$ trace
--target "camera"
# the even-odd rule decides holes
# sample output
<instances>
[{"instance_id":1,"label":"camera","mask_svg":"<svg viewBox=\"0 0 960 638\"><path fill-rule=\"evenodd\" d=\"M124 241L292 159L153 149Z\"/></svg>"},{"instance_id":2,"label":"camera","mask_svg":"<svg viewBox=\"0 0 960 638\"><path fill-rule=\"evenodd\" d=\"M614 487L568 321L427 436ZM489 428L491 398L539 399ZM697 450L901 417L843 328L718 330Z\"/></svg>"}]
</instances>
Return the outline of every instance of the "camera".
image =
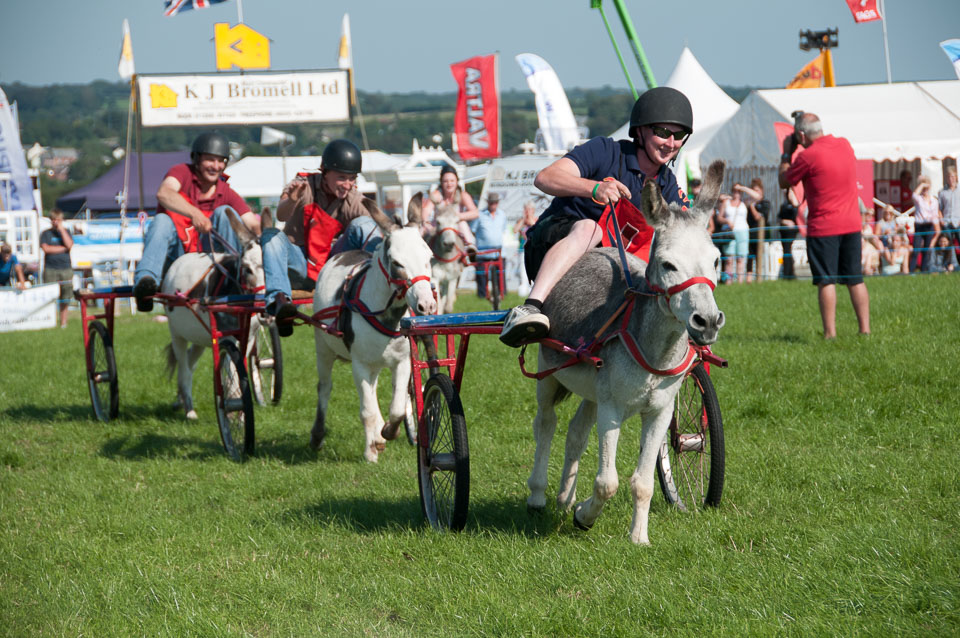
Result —
<instances>
[{"instance_id":1,"label":"camera","mask_svg":"<svg viewBox=\"0 0 960 638\"><path fill-rule=\"evenodd\" d=\"M801 141L801 137L800 128L801 120L805 113L801 110L796 110L791 113L791 117L793 118L794 122L794 127L793 138L795 143L799 145Z\"/></svg>"}]
</instances>

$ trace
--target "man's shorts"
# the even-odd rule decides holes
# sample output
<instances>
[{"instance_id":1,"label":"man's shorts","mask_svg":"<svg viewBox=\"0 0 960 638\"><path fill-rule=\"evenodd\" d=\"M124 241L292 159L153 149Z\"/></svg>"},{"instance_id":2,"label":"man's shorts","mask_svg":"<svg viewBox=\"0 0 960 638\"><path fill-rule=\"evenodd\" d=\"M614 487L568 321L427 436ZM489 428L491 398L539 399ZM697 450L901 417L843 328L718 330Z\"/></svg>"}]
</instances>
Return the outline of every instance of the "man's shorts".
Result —
<instances>
[{"instance_id":1,"label":"man's shorts","mask_svg":"<svg viewBox=\"0 0 960 638\"><path fill-rule=\"evenodd\" d=\"M538 221L528 232L527 241L524 247L524 262L527 275L530 280L535 280L546 254L555 244L567 236L576 222L584 218L572 214L558 211Z\"/></svg>"},{"instance_id":2,"label":"man's shorts","mask_svg":"<svg viewBox=\"0 0 960 638\"><path fill-rule=\"evenodd\" d=\"M73 300L73 273L72 269L66 268L50 268L48 267L44 269L43 278L43 283L54 283L59 282L60 285L59 298L61 304Z\"/></svg>"},{"instance_id":3,"label":"man's shorts","mask_svg":"<svg viewBox=\"0 0 960 638\"><path fill-rule=\"evenodd\" d=\"M817 237L807 237L807 250L808 258L815 285L829 285L838 283L842 285L855 285L863 282L861 263L862 238L860 231L848 234Z\"/></svg>"}]
</instances>

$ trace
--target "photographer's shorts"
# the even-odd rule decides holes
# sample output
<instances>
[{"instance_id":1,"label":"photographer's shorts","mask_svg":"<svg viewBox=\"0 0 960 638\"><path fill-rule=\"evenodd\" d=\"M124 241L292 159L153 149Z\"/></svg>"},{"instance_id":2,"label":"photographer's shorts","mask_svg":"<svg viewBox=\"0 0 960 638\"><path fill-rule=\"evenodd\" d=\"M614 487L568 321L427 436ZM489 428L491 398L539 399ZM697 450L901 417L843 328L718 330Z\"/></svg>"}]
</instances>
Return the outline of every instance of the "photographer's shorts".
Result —
<instances>
[{"instance_id":1,"label":"photographer's shorts","mask_svg":"<svg viewBox=\"0 0 960 638\"><path fill-rule=\"evenodd\" d=\"M848 234L817 237L807 237L807 253L813 279L813 284L820 285L840 284L845 285L855 285L863 282L861 263L862 238L860 231Z\"/></svg>"}]
</instances>

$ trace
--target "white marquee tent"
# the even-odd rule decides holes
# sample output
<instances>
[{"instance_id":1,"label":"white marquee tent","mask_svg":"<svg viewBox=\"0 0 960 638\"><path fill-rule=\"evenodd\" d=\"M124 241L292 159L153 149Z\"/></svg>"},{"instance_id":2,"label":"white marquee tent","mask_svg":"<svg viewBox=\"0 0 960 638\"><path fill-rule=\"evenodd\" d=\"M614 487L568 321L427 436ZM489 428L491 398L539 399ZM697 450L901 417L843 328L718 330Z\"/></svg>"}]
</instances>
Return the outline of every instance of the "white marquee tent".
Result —
<instances>
[{"instance_id":1,"label":"white marquee tent","mask_svg":"<svg viewBox=\"0 0 960 638\"><path fill-rule=\"evenodd\" d=\"M826 133L844 137L849 140L858 158L876 161L926 160L957 156L960 151L960 80L863 85L808 89L757 90L750 93L734 116L720 128L701 152L700 161L703 166L716 159L725 159L729 167L777 168L781 151L775 133L774 122L793 123L791 112L801 110L818 114Z\"/></svg>"},{"instance_id":2,"label":"white marquee tent","mask_svg":"<svg viewBox=\"0 0 960 638\"><path fill-rule=\"evenodd\" d=\"M690 100L693 110L695 132L688 139L679 156L674 169L678 174L678 179L682 186L686 184L686 173L687 166L694 175L700 175L700 153L718 130L737 112L739 105L716 84L696 59L690 49L685 47L682 52L674 69L665 85L683 92ZM610 135L615 139L624 139L629 137L629 122Z\"/></svg>"}]
</instances>

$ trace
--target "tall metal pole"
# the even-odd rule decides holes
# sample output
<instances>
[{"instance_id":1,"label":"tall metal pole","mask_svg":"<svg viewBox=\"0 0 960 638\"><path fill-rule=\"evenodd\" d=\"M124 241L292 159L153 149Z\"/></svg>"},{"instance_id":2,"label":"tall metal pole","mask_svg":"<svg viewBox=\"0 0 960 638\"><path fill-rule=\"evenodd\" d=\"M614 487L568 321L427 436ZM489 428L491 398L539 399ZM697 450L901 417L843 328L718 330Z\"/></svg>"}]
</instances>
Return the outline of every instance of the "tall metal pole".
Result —
<instances>
[{"instance_id":1,"label":"tall metal pole","mask_svg":"<svg viewBox=\"0 0 960 638\"><path fill-rule=\"evenodd\" d=\"M887 31L885 6L884 0L879 0L879 4L882 26L883 39L886 65L887 82L888 84L892 83L891 69Z\"/></svg>"},{"instance_id":2,"label":"tall metal pole","mask_svg":"<svg viewBox=\"0 0 960 638\"><path fill-rule=\"evenodd\" d=\"M618 46L602 6L602 0L591 0L591 8L595 8L599 10L601 16L622 69L625 75L635 100L639 97L638 93L632 81L632 79L627 68L620 50Z\"/></svg>"},{"instance_id":3,"label":"tall metal pole","mask_svg":"<svg viewBox=\"0 0 960 638\"><path fill-rule=\"evenodd\" d=\"M658 86L640 43L639 39L623 0L613 0L615 6L622 22L648 88L654 88Z\"/></svg>"}]
</instances>

